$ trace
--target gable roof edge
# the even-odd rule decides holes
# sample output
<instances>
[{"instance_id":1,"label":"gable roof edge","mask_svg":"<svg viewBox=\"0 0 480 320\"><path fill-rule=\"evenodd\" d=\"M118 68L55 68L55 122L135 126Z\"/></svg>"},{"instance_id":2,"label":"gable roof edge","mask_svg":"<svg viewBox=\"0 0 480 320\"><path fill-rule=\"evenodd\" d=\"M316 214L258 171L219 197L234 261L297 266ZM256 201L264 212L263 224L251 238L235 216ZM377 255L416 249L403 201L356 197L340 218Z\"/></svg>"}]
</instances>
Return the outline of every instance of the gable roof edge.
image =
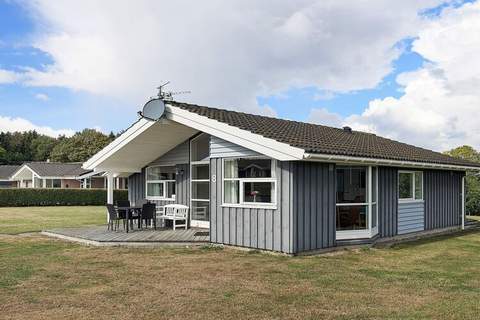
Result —
<instances>
[{"instance_id":1,"label":"gable roof edge","mask_svg":"<svg viewBox=\"0 0 480 320\"><path fill-rule=\"evenodd\" d=\"M221 122L180 108L170 104L166 103L166 115L168 119L231 142L241 146L281 161L300 160L304 159L305 150L253 133Z\"/></svg>"}]
</instances>

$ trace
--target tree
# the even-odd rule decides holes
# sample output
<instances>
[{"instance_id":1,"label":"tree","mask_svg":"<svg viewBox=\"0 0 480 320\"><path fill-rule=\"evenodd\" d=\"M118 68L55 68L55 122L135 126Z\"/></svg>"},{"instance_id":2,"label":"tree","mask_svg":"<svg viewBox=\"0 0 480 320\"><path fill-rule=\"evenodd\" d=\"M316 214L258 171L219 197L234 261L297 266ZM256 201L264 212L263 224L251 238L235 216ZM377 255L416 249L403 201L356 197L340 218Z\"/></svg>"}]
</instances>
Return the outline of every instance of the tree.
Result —
<instances>
[{"instance_id":1,"label":"tree","mask_svg":"<svg viewBox=\"0 0 480 320\"><path fill-rule=\"evenodd\" d=\"M30 145L31 153L31 160L38 161L44 161L50 158L50 155L53 149L58 142L55 138L43 135L41 135L31 141L31 147Z\"/></svg>"},{"instance_id":2,"label":"tree","mask_svg":"<svg viewBox=\"0 0 480 320\"><path fill-rule=\"evenodd\" d=\"M467 172L466 177L466 213L469 215L480 215L480 178L477 173ZM465 146L458 147L444 153L453 157L480 163L480 153L470 146L464 145Z\"/></svg>"},{"instance_id":3,"label":"tree","mask_svg":"<svg viewBox=\"0 0 480 320\"><path fill-rule=\"evenodd\" d=\"M53 161L68 162L84 162L103 148L112 141L112 138L104 134L93 129L85 129L81 132L78 132L73 136L69 138L61 137L57 145L53 149L51 153L51 158Z\"/></svg>"},{"instance_id":4,"label":"tree","mask_svg":"<svg viewBox=\"0 0 480 320\"><path fill-rule=\"evenodd\" d=\"M6 162L6 158L7 154L6 150L2 147L0 145L0 164L5 164Z\"/></svg>"},{"instance_id":5,"label":"tree","mask_svg":"<svg viewBox=\"0 0 480 320\"><path fill-rule=\"evenodd\" d=\"M475 162L480 162L480 154L472 147L467 145L463 145L465 146L458 147L444 153L446 154L456 158L458 158Z\"/></svg>"}]
</instances>

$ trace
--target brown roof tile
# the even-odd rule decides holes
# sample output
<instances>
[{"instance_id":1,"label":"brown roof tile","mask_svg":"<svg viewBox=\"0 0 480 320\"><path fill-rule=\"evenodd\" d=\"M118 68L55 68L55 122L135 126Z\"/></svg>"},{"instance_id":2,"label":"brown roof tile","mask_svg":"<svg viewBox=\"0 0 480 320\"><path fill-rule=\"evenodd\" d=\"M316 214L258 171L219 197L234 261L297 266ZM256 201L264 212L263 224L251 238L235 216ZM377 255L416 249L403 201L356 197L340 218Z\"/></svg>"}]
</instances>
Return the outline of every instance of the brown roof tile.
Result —
<instances>
[{"instance_id":1,"label":"brown roof tile","mask_svg":"<svg viewBox=\"0 0 480 320\"><path fill-rule=\"evenodd\" d=\"M436 152L400 142L378 136L374 134L357 131L350 133L342 129L320 125L287 120L226 110L172 101L168 103L180 108L259 135L296 147L303 149L308 153L339 155L380 159L442 164L479 167L480 165L469 161L455 158Z\"/></svg>"}]
</instances>

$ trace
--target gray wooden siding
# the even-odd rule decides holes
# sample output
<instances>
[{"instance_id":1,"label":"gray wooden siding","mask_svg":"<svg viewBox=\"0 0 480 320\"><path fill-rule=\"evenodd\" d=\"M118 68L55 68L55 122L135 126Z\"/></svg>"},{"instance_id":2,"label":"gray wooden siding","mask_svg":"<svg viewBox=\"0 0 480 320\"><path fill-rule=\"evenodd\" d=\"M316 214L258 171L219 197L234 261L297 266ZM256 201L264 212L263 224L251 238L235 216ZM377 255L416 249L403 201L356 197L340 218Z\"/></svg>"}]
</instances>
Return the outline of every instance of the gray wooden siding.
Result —
<instances>
[{"instance_id":1,"label":"gray wooden siding","mask_svg":"<svg viewBox=\"0 0 480 320\"><path fill-rule=\"evenodd\" d=\"M215 243L278 251L289 253L293 253L293 219L291 201L289 201L293 193L292 166L292 162L276 162L277 188L277 209L271 209L243 208L229 207L222 207L222 158L215 158L210 161L211 176L215 175L217 183L211 183L211 194L210 240Z\"/></svg>"},{"instance_id":2,"label":"gray wooden siding","mask_svg":"<svg viewBox=\"0 0 480 320\"><path fill-rule=\"evenodd\" d=\"M378 167L378 213L379 233L380 237L390 237L397 234L397 230L398 198L398 169L387 167Z\"/></svg>"},{"instance_id":3,"label":"gray wooden siding","mask_svg":"<svg viewBox=\"0 0 480 320\"><path fill-rule=\"evenodd\" d=\"M294 252L299 252L325 248L334 246L336 237L336 190L335 167L333 164L309 162L294 162L293 167L293 198L292 200L294 216ZM289 199L283 199L285 202Z\"/></svg>"},{"instance_id":4,"label":"gray wooden siding","mask_svg":"<svg viewBox=\"0 0 480 320\"><path fill-rule=\"evenodd\" d=\"M461 190L462 192L462 177L466 174L463 172L432 170L426 170L424 173L424 188L425 210L425 229L428 230L453 226L457 226L461 225L462 204Z\"/></svg>"},{"instance_id":5,"label":"gray wooden siding","mask_svg":"<svg viewBox=\"0 0 480 320\"><path fill-rule=\"evenodd\" d=\"M404 234L413 232L424 231L424 202L415 201L417 202L400 202L398 206L398 234Z\"/></svg>"},{"instance_id":6,"label":"gray wooden siding","mask_svg":"<svg viewBox=\"0 0 480 320\"><path fill-rule=\"evenodd\" d=\"M213 158L236 157L243 156L257 156L261 154L243 147L221 139L215 136L211 136L210 143L210 157Z\"/></svg>"},{"instance_id":7,"label":"gray wooden siding","mask_svg":"<svg viewBox=\"0 0 480 320\"><path fill-rule=\"evenodd\" d=\"M164 165L181 164L185 164L189 163L189 140L188 140L180 144L149 164L150 165Z\"/></svg>"},{"instance_id":8,"label":"gray wooden siding","mask_svg":"<svg viewBox=\"0 0 480 320\"><path fill-rule=\"evenodd\" d=\"M183 170L183 174L177 174L176 179L176 201L157 200L151 201L160 206L168 204L177 203L187 205L189 205L190 198L189 164L178 164L176 166L179 172ZM145 186L145 167L141 173L137 173L129 176L129 184L128 193L129 199L132 203L141 200L145 199L146 195Z\"/></svg>"}]
</instances>

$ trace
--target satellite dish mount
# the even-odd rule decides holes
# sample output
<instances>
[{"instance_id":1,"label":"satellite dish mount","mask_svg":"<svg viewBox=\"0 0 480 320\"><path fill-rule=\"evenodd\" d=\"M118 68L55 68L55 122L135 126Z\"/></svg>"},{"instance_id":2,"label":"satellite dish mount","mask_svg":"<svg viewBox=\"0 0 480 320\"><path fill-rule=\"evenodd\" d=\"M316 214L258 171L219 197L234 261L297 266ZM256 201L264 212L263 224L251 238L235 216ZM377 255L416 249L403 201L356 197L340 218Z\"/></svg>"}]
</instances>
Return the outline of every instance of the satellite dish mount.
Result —
<instances>
[{"instance_id":1,"label":"satellite dish mount","mask_svg":"<svg viewBox=\"0 0 480 320\"><path fill-rule=\"evenodd\" d=\"M156 121L161 118L165 111L165 101L173 101L173 95L183 94L191 92L187 91L175 92L167 91L163 91L164 87L168 85L171 81L168 81L157 87L158 91L157 97L153 97L144 105L143 110L138 112L140 116L149 120Z\"/></svg>"}]
</instances>

